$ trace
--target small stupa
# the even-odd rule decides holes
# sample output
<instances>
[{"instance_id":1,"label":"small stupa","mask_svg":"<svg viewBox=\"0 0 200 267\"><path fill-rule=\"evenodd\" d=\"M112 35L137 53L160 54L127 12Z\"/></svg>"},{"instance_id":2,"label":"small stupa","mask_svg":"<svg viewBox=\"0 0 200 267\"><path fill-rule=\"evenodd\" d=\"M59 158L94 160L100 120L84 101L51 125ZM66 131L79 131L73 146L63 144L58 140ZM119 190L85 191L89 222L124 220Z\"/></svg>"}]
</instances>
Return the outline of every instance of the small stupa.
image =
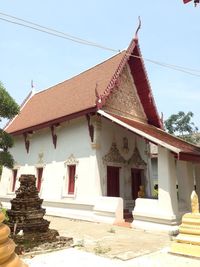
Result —
<instances>
[{"instance_id":1,"label":"small stupa","mask_svg":"<svg viewBox=\"0 0 200 267\"><path fill-rule=\"evenodd\" d=\"M9 238L10 232L10 230L8 226L2 223L4 221L5 217L3 213L0 208L0 266L3 267L28 267L19 257L15 252L15 246L16 246L12 239Z\"/></svg>"},{"instance_id":2,"label":"small stupa","mask_svg":"<svg viewBox=\"0 0 200 267\"><path fill-rule=\"evenodd\" d=\"M199 204L198 197L195 191L193 191L191 195L191 206L192 212L190 213L186 213L182 218L182 223L179 227L179 233L174 242L172 243L171 248L171 252L174 253L185 255L189 256L200 257L200 221Z\"/></svg>"},{"instance_id":3,"label":"small stupa","mask_svg":"<svg viewBox=\"0 0 200 267\"><path fill-rule=\"evenodd\" d=\"M19 179L20 183L20 187L16 191L16 197L11 202L11 209L7 211L9 219L8 224L11 230L12 237L18 245L26 243L32 246L47 242L54 242L59 234L56 230L49 229L49 222L43 218L45 214L46 210L41 207L43 200L39 197L37 188L36 187L36 177L33 175L22 175Z\"/></svg>"}]
</instances>

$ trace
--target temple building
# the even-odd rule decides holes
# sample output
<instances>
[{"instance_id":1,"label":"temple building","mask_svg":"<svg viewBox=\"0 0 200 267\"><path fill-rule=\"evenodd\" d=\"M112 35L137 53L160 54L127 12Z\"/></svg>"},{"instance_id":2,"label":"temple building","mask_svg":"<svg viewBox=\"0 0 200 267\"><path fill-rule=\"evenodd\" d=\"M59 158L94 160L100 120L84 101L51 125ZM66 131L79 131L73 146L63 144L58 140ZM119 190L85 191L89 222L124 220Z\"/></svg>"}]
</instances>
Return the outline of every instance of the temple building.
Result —
<instances>
[{"instance_id":1,"label":"temple building","mask_svg":"<svg viewBox=\"0 0 200 267\"><path fill-rule=\"evenodd\" d=\"M4 129L14 137L15 146L10 150L16 162L13 171L4 167L0 183L0 200L5 207L10 207L10 201L19 185L19 177L23 174L31 174L37 176L37 186L40 196L44 200L43 204L47 214L52 215L98 222L116 223L124 221L124 211L131 213L133 217L132 226L137 228L162 230L169 232L176 231L182 215L190 210L190 196L194 186L200 198L200 148L175 137L164 131L162 121L159 116L150 86L136 35L130 44L127 50L120 53L74 77L38 93L31 93L23 103L19 114ZM154 162L151 151L152 143L156 149L158 161ZM155 178L158 184L158 197L154 193Z\"/></svg>"}]
</instances>

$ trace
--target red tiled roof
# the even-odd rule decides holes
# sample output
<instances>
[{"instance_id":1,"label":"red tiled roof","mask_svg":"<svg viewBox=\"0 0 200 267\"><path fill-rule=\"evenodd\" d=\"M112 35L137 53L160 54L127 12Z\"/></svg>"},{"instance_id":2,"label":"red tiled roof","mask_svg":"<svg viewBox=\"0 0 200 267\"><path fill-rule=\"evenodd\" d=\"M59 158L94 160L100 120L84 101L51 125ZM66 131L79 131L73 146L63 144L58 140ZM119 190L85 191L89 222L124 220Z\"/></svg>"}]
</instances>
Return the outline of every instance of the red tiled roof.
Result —
<instances>
[{"instance_id":1,"label":"red tiled roof","mask_svg":"<svg viewBox=\"0 0 200 267\"><path fill-rule=\"evenodd\" d=\"M119 76L124 66L127 62L130 66L133 77L135 80L136 87L149 123L158 127L162 126L153 98L151 90L145 70L144 65L141 58L130 57L130 54L141 55L139 48L137 39L133 39L127 51L122 52L84 72L72 78L41 92L37 93L28 100L21 109L19 115L12 121L11 121L5 129L8 133L19 134L49 126L67 120L71 116L75 117L90 112L94 112L105 104L107 98L116 84Z\"/></svg>"},{"instance_id":2,"label":"red tiled roof","mask_svg":"<svg viewBox=\"0 0 200 267\"><path fill-rule=\"evenodd\" d=\"M27 130L36 125L42 125L43 123L50 122L56 119L85 110L89 109L96 106L96 97L95 92L96 84L98 84L98 93L102 94L109 83L116 70L125 54L125 52L122 52L98 65L70 79L56 85L48 89L41 92L37 93L32 97L27 102L22 109L20 113L6 129L7 133L14 133L19 131L23 129L27 129Z\"/></svg>"},{"instance_id":3,"label":"red tiled roof","mask_svg":"<svg viewBox=\"0 0 200 267\"><path fill-rule=\"evenodd\" d=\"M148 140L152 141L152 137L156 139L162 142L167 145L178 149L179 151L179 156L178 154L179 159L193 161L200 162L200 147L194 145L174 136L170 134L169 134L163 130L152 125L147 124L145 123L141 123L137 121L128 119L117 115L111 114L110 113L111 118L108 117L106 113L104 113L107 118L112 120L112 116L121 122L122 122L146 134L146 138L147 140L149 135L151 138Z\"/></svg>"}]
</instances>

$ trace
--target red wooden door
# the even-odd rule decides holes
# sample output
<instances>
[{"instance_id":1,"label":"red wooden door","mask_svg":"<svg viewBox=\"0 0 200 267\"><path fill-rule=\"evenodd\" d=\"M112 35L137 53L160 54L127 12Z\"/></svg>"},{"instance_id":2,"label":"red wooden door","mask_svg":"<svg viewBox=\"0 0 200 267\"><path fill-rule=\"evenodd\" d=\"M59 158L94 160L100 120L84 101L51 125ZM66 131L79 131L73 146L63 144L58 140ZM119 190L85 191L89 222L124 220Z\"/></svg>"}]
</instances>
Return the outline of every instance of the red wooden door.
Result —
<instances>
[{"instance_id":1,"label":"red wooden door","mask_svg":"<svg viewBox=\"0 0 200 267\"><path fill-rule=\"evenodd\" d=\"M107 166L107 196L118 197L120 196L119 189L119 169L120 169L119 167Z\"/></svg>"},{"instance_id":2,"label":"red wooden door","mask_svg":"<svg viewBox=\"0 0 200 267\"><path fill-rule=\"evenodd\" d=\"M141 178L142 170L140 169L131 169L132 186L132 197L135 201L136 198L138 198L139 185L140 187L142 180L141 182Z\"/></svg>"}]
</instances>

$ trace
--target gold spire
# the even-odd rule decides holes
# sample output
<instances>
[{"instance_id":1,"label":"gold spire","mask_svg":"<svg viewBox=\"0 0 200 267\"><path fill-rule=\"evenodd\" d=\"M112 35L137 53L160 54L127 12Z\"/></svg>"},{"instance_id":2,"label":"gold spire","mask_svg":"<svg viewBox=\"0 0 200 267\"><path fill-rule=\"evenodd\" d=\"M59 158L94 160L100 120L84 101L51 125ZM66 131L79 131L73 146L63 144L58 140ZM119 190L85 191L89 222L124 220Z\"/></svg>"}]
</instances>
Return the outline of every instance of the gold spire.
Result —
<instances>
[{"instance_id":1,"label":"gold spire","mask_svg":"<svg viewBox=\"0 0 200 267\"><path fill-rule=\"evenodd\" d=\"M199 213L199 202L198 197L195 191L193 190L192 194L191 195L191 205L192 213Z\"/></svg>"},{"instance_id":2,"label":"gold spire","mask_svg":"<svg viewBox=\"0 0 200 267\"><path fill-rule=\"evenodd\" d=\"M200 257L200 221L199 204L198 197L195 191L193 191L191 195L191 213L187 213L183 215L181 224L179 227L179 233L174 242L172 243L171 248L171 252L173 253L191 256Z\"/></svg>"}]
</instances>

